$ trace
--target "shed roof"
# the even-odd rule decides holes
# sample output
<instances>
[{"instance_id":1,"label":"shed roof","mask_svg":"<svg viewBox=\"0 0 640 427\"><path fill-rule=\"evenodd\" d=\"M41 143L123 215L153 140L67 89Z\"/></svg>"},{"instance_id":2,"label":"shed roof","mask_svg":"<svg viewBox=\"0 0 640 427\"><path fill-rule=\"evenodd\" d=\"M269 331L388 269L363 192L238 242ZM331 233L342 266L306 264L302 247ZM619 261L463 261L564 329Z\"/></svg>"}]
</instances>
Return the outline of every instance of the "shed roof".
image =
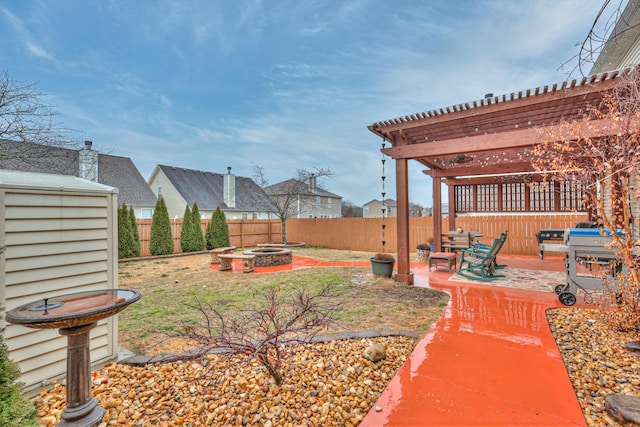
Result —
<instances>
[{"instance_id":1,"label":"shed roof","mask_svg":"<svg viewBox=\"0 0 640 427\"><path fill-rule=\"evenodd\" d=\"M55 190L63 192L88 192L111 193L118 193L117 189L109 186L82 179L74 176L28 172L9 170L0 170L0 186L8 188L33 189L44 190Z\"/></svg>"}]
</instances>

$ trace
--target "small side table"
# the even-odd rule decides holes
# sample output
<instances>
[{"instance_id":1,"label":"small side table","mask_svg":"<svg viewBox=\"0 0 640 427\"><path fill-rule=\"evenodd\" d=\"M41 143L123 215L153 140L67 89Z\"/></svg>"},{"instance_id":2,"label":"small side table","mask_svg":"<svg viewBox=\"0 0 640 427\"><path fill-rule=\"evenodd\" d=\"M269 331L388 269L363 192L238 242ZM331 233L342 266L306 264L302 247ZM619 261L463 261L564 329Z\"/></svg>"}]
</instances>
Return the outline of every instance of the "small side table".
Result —
<instances>
[{"instance_id":1,"label":"small side table","mask_svg":"<svg viewBox=\"0 0 640 427\"><path fill-rule=\"evenodd\" d=\"M456 268L456 260L457 260L455 252L432 252L429 257L429 271L431 271L432 266L438 267L439 265L443 265L447 266L449 272Z\"/></svg>"}]
</instances>

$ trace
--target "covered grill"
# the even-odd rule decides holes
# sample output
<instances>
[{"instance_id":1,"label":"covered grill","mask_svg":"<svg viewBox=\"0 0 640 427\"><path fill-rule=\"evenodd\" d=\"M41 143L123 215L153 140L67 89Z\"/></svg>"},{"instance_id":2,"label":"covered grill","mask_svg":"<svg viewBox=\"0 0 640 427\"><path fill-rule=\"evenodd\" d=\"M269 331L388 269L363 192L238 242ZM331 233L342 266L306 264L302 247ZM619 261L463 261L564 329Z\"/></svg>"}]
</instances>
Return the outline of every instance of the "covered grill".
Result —
<instances>
[{"instance_id":1,"label":"covered grill","mask_svg":"<svg viewBox=\"0 0 640 427\"><path fill-rule=\"evenodd\" d=\"M577 291L581 288L589 299L591 294L586 290L605 289L603 277L612 278L621 267L619 255L615 248L609 248L612 238L611 232L607 230L582 228L565 229L563 236L564 245L558 245L554 250L566 252L565 264L566 268L566 284L556 286L555 290L561 302L569 306L575 304ZM563 246L567 249L559 248Z\"/></svg>"},{"instance_id":2,"label":"covered grill","mask_svg":"<svg viewBox=\"0 0 640 427\"><path fill-rule=\"evenodd\" d=\"M539 246L539 258L544 259L544 251L559 252L567 252L566 246L564 243L564 235L565 229L542 229L535 235ZM574 228L596 228L597 224L593 222L577 222Z\"/></svg>"}]
</instances>

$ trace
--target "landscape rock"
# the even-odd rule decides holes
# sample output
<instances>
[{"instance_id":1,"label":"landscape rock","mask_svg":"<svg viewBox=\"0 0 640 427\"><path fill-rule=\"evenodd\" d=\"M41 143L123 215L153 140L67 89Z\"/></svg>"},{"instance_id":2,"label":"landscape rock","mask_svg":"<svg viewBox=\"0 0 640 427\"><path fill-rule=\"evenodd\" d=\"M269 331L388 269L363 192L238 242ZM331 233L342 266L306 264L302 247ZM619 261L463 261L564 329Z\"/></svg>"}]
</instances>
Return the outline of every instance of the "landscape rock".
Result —
<instances>
[{"instance_id":1,"label":"landscape rock","mask_svg":"<svg viewBox=\"0 0 640 427\"><path fill-rule=\"evenodd\" d=\"M625 346L625 348L636 353L640 354L640 341L631 341L633 342L628 342Z\"/></svg>"},{"instance_id":2,"label":"landscape rock","mask_svg":"<svg viewBox=\"0 0 640 427\"><path fill-rule=\"evenodd\" d=\"M640 398L635 396L620 394L613 394L605 396L605 406L608 412L613 418L619 422L628 424L629 423L633 423L640 426Z\"/></svg>"},{"instance_id":3,"label":"landscape rock","mask_svg":"<svg viewBox=\"0 0 640 427\"><path fill-rule=\"evenodd\" d=\"M362 354L364 358L373 362L377 362L386 358L386 350L381 344L375 343L370 345L364 350Z\"/></svg>"}]
</instances>

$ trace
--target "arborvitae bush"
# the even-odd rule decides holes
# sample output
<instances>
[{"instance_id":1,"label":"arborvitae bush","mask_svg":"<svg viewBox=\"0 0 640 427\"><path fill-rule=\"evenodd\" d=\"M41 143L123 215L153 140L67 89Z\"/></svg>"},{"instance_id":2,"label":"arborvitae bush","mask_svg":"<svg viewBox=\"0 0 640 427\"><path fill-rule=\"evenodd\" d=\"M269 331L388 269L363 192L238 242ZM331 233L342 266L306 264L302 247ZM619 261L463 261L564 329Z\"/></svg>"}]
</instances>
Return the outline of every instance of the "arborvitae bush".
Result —
<instances>
[{"instance_id":1,"label":"arborvitae bush","mask_svg":"<svg viewBox=\"0 0 640 427\"><path fill-rule=\"evenodd\" d=\"M130 224L132 239L132 257L139 257L141 253L141 248L139 232L134 210L131 205L129 208L129 216Z\"/></svg>"},{"instance_id":2,"label":"arborvitae bush","mask_svg":"<svg viewBox=\"0 0 640 427\"><path fill-rule=\"evenodd\" d=\"M128 207L124 203L119 206L118 211L118 259L130 258L135 256L133 249L133 232L130 220Z\"/></svg>"},{"instance_id":3,"label":"arborvitae bush","mask_svg":"<svg viewBox=\"0 0 640 427\"><path fill-rule=\"evenodd\" d=\"M36 407L22 392L22 384L17 381L20 375L19 366L9 358L9 353L8 348L4 341L4 330L0 330L0 426L39 426L40 424L36 415ZM0 315L3 315L3 308L0 306Z\"/></svg>"},{"instance_id":4,"label":"arborvitae bush","mask_svg":"<svg viewBox=\"0 0 640 427\"><path fill-rule=\"evenodd\" d=\"M192 212L192 228L194 244L194 251L202 251L205 247L205 239L204 234L202 230L201 218L197 202L194 202Z\"/></svg>"},{"instance_id":5,"label":"arborvitae bush","mask_svg":"<svg viewBox=\"0 0 640 427\"><path fill-rule=\"evenodd\" d=\"M194 252L194 245L192 225L193 221L191 210L188 204L187 204L184 212L180 237L180 245L183 253Z\"/></svg>"},{"instance_id":6,"label":"arborvitae bush","mask_svg":"<svg viewBox=\"0 0 640 427\"><path fill-rule=\"evenodd\" d=\"M162 255L173 254L174 250L174 246L171 225L166 204L161 196L155 206L151 226L150 243L150 253L153 255Z\"/></svg>"},{"instance_id":7,"label":"arborvitae bush","mask_svg":"<svg viewBox=\"0 0 640 427\"><path fill-rule=\"evenodd\" d=\"M207 249L212 249L220 247L226 247L230 246L229 229L224 214L218 206L213 213L211 220L207 227L206 234L206 241Z\"/></svg>"},{"instance_id":8,"label":"arborvitae bush","mask_svg":"<svg viewBox=\"0 0 640 427\"><path fill-rule=\"evenodd\" d=\"M205 234L206 249L211 250L215 248L213 240L214 219L215 211L214 211L210 220L206 227Z\"/></svg>"}]
</instances>

